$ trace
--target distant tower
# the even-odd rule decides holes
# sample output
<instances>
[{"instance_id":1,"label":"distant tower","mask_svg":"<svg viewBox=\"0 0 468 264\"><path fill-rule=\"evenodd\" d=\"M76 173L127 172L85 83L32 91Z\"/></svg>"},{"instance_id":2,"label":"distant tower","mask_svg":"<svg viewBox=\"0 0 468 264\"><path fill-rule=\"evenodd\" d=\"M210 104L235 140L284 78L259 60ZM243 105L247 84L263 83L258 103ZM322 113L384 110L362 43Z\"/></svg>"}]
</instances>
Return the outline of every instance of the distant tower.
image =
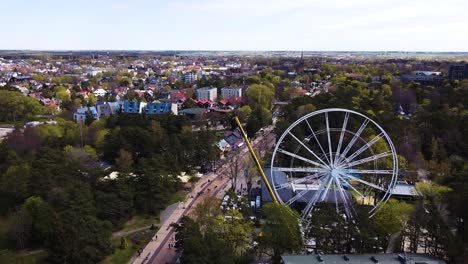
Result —
<instances>
[{"instance_id":1,"label":"distant tower","mask_svg":"<svg viewBox=\"0 0 468 264\"><path fill-rule=\"evenodd\" d=\"M304 66L303 55L303 51L301 51L301 54L299 62L298 62L296 67L298 68L296 69L299 69L303 67Z\"/></svg>"}]
</instances>

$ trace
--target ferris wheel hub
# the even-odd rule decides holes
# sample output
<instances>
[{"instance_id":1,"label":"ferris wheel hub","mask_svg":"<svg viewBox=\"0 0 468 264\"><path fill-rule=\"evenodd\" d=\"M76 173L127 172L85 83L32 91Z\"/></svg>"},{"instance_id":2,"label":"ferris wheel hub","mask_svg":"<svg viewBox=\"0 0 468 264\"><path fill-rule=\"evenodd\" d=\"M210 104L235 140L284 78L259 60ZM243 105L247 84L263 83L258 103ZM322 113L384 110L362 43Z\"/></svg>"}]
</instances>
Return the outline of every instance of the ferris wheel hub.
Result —
<instances>
[{"instance_id":1,"label":"ferris wheel hub","mask_svg":"<svg viewBox=\"0 0 468 264\"><path fill-rule=\"evenodd\" d=\"M332 169L330 172L331 176L335 178L337 178L339 176L340 172L340 170L338 169Z\"/></svg>"}]
</instances>

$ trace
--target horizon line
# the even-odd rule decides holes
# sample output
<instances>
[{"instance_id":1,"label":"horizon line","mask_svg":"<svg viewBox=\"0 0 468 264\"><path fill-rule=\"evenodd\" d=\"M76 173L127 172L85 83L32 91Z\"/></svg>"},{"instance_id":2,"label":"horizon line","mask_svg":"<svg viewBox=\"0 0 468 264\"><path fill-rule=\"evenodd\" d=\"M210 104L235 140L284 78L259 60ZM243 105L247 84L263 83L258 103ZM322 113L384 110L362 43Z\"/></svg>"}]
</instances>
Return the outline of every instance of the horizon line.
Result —
<instances>
[{"instance_id":1,"label":"horizon line","mask_svg":"<svg viewBox=\"0 0 468 264\"><path fill-rule=\"evenodd\" d=\"M155 50L147 49L0 49L0 52L88 52L92 51L113 52L304 52L331 53L335 52L336 53L399 53L467 53L468 55L468 51L435 51L413 50L250 50L248 49L230 50L188 49L153 49Z\"/></svg>"}]
</instances>

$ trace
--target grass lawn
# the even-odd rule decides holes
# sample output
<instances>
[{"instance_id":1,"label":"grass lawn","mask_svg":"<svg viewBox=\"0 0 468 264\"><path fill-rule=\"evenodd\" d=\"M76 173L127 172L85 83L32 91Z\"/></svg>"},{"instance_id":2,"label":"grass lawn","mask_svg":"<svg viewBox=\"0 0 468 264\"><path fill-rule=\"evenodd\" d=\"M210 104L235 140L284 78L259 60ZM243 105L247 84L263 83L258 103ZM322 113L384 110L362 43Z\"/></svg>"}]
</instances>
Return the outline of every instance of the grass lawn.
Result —
<instances>
[{"instance_id":1,"label":"grass lawn","mask_svg":"<svg viewBox=\"0 0 468 264\"><path fill-rule=\"evenodd\" d=\"M159 222L159 216L143 215L135 215L135 216L125 223L122 229L119 230L119 232L125 232L142 227L149 226L152 224L158 224Z\"/></svg>"},{"instance_id":2,"label":"grass lawn","mask_svg":"<svg viewBox=\"0 0 468 264\"><path fill-rule=\"evenodd\" d=\"M5 250L7 249L3 250L0 250L0 263L8 263L29 264L36 264L45 263L44 261L47 254L45 251L39 251L31 253L16 251Z\"/></svg>"},{"instance_id":3,"label":"grass lawn","mask_svg":"<svg viewBox=\"0 0 468 264\"><path fill-rule=\"evenodd\" d=\"M167 206L177 202L180 201L186 201L186 197L187 193L182 190L179 190L178 192L171 194L171 196L169 198L169 204Z\"/></svg>"},{"instance_id":4,"label":"grass lawn","mask_svg":"<svg viewBox=\"0 0 468 264\"><path fill-rule=\"evenodd\" d=\"M159 216L147 215L136 215L133 217L123 225L122 229L118 230L120 232L126 232L135 229L147 226L149 226L152 224L157 224L161 221L160 220ZM175 203L179 201L185 201L186 199L186 193L182 190L172 194L169 198L169 203L168 205Z\"/></svg>"},{"instance_id":5,"label":"grass lawn","mask_svg":"<svg viewBox=\"0 0 468 264\"><path fill-rule=\"evenodd\" d=\"M115 252L104 259L100 264L126 264L136 253L138 249L143 249L147 244L150 240L150 238L146 238L140 241L140 243L133 245L131 241L131 234L126 237L129 246L125 249L120 249L120 244L121 238L116 238L112 239L112 243L115 248ZM154 235L158 230L153 230L151 235ZM143 231L139 233L145 233Z\"/></svg>"}]
</instances>

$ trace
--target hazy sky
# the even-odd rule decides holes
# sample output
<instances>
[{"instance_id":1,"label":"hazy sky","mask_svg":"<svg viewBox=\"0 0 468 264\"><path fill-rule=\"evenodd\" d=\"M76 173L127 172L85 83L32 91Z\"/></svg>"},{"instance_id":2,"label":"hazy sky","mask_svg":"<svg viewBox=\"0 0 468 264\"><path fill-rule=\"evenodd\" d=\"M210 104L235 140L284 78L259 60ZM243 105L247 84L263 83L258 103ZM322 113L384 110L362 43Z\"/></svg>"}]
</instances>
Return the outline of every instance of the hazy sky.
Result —
<instances>
[{"instance_id":1,"label":"hazy sky","mask_svg":"<svg viewBox=\"0 0 468 264\"><path fill-rule=\"evenodd\" d=\"M468 0L292 0L106 0L0 0L0 49L82 49L197 50L357 50L446 51L468 51Z\"/></svg>"}]
</instances>

